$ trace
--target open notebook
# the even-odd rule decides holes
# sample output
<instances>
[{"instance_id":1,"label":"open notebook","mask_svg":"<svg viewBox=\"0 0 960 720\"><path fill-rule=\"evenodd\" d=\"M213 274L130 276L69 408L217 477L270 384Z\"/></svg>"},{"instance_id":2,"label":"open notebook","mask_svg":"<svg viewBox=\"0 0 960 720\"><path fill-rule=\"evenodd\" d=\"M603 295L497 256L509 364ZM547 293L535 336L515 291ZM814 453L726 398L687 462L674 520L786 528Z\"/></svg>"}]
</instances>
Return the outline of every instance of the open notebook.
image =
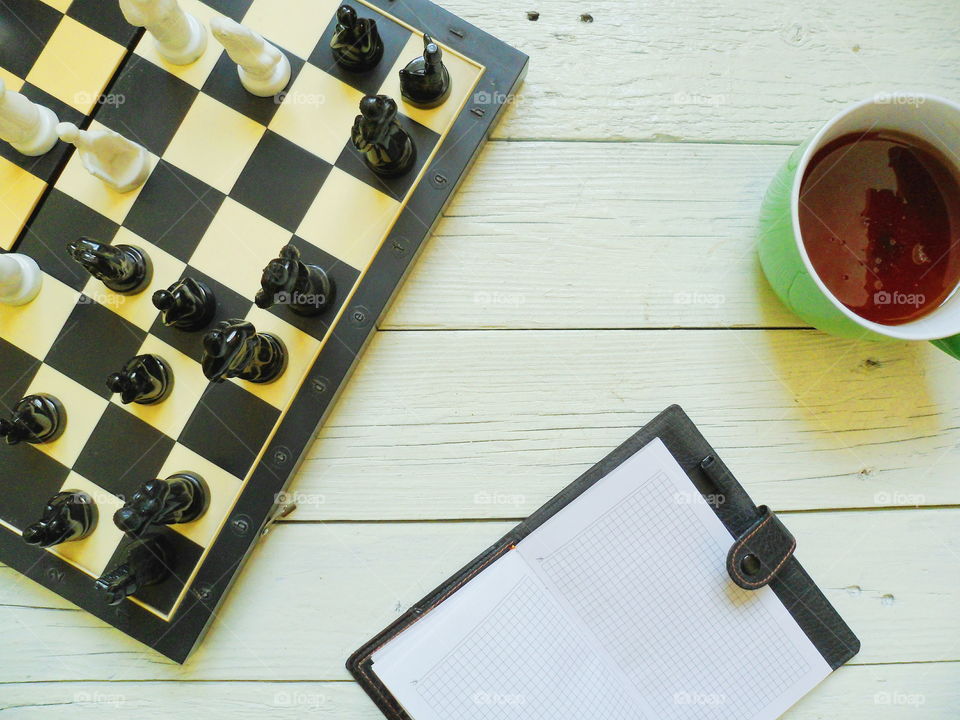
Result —
<instances>
[{"instance_id":1,"label":"open notebook","mask_svg":"<svg viewBox=\"0 0 960 720\"><path fill-rule=\"evenodd\" d=\"M770 585L747 591L731 581L726 562L734 537L714 509L728 502L720 492L710 495L711 506L659 437L652 438L563 499L543 517L481 558L399 625L387 631L352 658L350 667L388 716L418 720L671 720L676 719L759 720L776 718L856 651L856 640L835 616L818 630L804 616L802 626ZM817 642L820 630L847 635ZM848 648L842 661L835 651L838 638ZM816 613L825 612L818 599Z\"/></svg>"}]
</instances>

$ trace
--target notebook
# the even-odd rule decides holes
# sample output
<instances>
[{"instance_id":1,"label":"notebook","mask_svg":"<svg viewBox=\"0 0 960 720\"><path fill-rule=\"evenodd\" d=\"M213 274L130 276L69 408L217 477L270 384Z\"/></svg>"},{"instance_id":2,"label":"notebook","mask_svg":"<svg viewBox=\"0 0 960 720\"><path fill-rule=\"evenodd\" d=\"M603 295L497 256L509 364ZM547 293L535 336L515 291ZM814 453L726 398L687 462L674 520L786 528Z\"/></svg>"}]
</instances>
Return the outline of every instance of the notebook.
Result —
<instances>
[{"instance_id":1,"label":"notebook","mask_svg":"<svg viewBox=\"0 0 960 720\"><path fill-rule=\"evenodd\" d=\"M755 506L680 408L675 405L355 654L347 666L386 716L400 720L773 720L859 650L859 642L798 564L794 538L770 510Z\"/></svg>"}]
</instances>

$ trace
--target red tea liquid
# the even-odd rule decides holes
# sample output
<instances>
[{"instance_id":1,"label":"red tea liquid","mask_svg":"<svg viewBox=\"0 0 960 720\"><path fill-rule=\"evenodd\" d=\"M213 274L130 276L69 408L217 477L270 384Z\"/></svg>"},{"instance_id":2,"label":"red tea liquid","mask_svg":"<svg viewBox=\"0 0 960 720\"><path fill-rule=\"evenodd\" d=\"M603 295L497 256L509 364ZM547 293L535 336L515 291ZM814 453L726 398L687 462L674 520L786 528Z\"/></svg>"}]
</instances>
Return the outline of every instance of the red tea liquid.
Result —
<instances>
[{"instance_id":1,"label":"red tea liquid","mask_svg":"<svg viewBox=\"0 0 960 720\"><path fill-rule=\"evenodd\" d=\"M935 310L951 295L960 282L960 186L954 166L934 147L907 134L882 131L844 135L823 148L813 157L801 184L799 219L804 246L820 278L838 300L862 318L882 324L895 325L910 322Z\"/></svg>"}]
</instances>

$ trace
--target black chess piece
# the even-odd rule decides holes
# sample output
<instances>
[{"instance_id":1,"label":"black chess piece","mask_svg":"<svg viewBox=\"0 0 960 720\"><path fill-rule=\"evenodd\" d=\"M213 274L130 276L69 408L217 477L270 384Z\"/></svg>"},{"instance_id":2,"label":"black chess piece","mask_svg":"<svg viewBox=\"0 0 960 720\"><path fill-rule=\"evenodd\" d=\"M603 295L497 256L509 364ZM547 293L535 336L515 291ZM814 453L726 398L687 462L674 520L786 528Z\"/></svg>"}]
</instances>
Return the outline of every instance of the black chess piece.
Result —
<instances>
[{"instance_id":1,"label":"black chess piece","mask_svg":"<svg viewBox=\"0 0 960 720\"><path fill-rule=\"evenodd\" d=\"M107 243L101 243L86 237L81 238L67 244L67 249L72 258L88 271L91 275L104 283L108 289L118 293L131 295L142 291L149 283L152 278L152 264L145 251L133 246L120 244L115 246Z\"/></svg>"},{"instance_id":2,"label":"black chess piece","mask_svg":"<svg viewBox=\"0 0 960 720\"><path fill-rule=\"evenodd\" d=\"M337 22L330 45L335 61L343 68L352 72L365 72L370 70L380 62L384 53L384 46L374 18L360 18L354 8L345 4L337 10Z\"/></svg>"},{"instance_id":3,"label":"black chess piece","mask_svg":"<svg viewBox=\"0 0 960 720\"><path fill-rule=\"evenodd\" d=\"M193 522L201 517L209 507L210 494L206 482L197 474L184 471L172 475L166 479L154 479L143 484L114 516L114 522L117 527L129 535L138 536L151 527Z\"/></svg>"},{"instance_id":4,"label":"black chess piece","mask_svg":"<svg viewBox=\"0 0 960 720\"><path fill-rule=\"evenodd\" d=\"M89 536L95 528L98 520L97 506L91 496L79 491L64 491L53 496L48 502L39 521L27 527L22 536L26 543L45 548L64 543L79 541Z\"/></svg>"},{"instance_id":5,"label":"black chess piece","mask_svg":"<svg viewBox=\"0 0 960 720\"><path fill-rule=\"evenodd\" d=\"M107 379L106 384L109 390L114 393L120 393L122 404L136 403L146 405L159 403L166 399L172 390L174 382L173 372L166 361L154 354L142 354L134 357L127 361L119 372L111 374Z\"/></svg>"},{"instance_id":6,"label":"black chess piece","mask_svg":"<svg viewBox=\"0 0 960 720\"><path fill-rule=\"evenodd\" d=\"M300 259L300 251L296 246L289 244L280 250L279 258L272 260L264 269L261 279L261 289L254 298L258 307L266 309L276 304L288 305L293 312L306 316L319 314L331 305L333 293L333 285L327 273L320 266L303 263Z\"/></svg>"},{"instance_id":7,"label":"black chess piece","mask_svg":"<svg viewBox=\"0 0 960 720\"><path fill-rule=\"evenodd\" d=\"M198 330L207 326L213 319L216 309L216 301L213 293L207 285L196 279L185 277L164 290L157 290L152 297L153 304L161 313L161 321L167 326L187 330Z\"/></svg>"},{"instance_id":8,"label":"black chess piece","mask_svg":"<svg viewBox=\"0 0 960 720\"><path fill-rule=\"evenodd\" d=\"M106 594L106 600L109 605L118 605L126 598L139 592L142 588L163 582L170 574L169 566L173 559L164 541L158 537L135 539L126 546L117 565L103 574L95 583L96 588Z\"/></svg>"},{"instance_id":9,"label":"black chess piece","mask_svg":"<svg viewBox=\"0 0 960 720\"><path fill-rule=\"evenodd\" d=\"M384 95L367 95L360 103L360 115L356 116L351 135L353 144L364 156L366 163L375 173L387 177L392 177L402 175L410 170L416 159L416 148L411 137L401 126L397 120L398 107L394 100Z\"/></svg>"},{"instance_id":10,"label":"black chess piece","mask_svg":"<svg viewBox=\"0 0 960 720\"><path fill-rule=\"evenodd\" d=\"M10 419L0 419L0 437L3 437L8 445L14 445L24 441L33 444L52 442L61 436L66 426L66 412L61 402L53 396L45 393L26 396L15 405Z\"/></svg>"},{"instance_id":11,"label":"black chess piece","mask_svg":"<svg viewBox=\"0 0 960 720\"><path fill-rule=\"evenodd\" d=\"M256 383L268 383L277 379L287 367L287 351L281 340L272 334L258 333L252 323L239 319L223 320L203 337L204 350L201 363L205 377L214 382L221 382L234 377Z\"/></svg>"},{"instance_id":12,"label":"black chess piece","mask_svg":"<svg viewBox=\"0 0 960 720\"><path fill-rule=\"evenodd\" d=\"M424 35L424 53L410 62L407 66L399 71L402 96L407 103L425 109L434 108L442 104L449 96L452 85L449 72L442 60L442 50L430 35Z\"/></svg>"}]
</instances>

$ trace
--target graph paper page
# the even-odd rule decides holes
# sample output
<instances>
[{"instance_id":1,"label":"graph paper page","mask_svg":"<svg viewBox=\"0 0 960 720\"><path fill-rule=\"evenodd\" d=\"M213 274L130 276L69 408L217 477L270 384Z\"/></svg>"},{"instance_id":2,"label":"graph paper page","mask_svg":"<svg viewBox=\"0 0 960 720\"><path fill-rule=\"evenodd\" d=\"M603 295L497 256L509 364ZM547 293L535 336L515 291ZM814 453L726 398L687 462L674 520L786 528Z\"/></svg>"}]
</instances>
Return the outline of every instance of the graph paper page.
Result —
<instances>
[{"instance_id":1,"label":"graph paper page","mask_svg":"<svg viewBox=\"0 0 960 720\"><path fill-rule=\"evenodd\" d=\"M777 718L831 672L828 665L769 587L754 591L741 590L727 577L725 560L733 538L658 438L630 458L520 543L518 550L570 614L579 619L650 706L659 720L765 720Z\"/></svg>"}]
</instances>

